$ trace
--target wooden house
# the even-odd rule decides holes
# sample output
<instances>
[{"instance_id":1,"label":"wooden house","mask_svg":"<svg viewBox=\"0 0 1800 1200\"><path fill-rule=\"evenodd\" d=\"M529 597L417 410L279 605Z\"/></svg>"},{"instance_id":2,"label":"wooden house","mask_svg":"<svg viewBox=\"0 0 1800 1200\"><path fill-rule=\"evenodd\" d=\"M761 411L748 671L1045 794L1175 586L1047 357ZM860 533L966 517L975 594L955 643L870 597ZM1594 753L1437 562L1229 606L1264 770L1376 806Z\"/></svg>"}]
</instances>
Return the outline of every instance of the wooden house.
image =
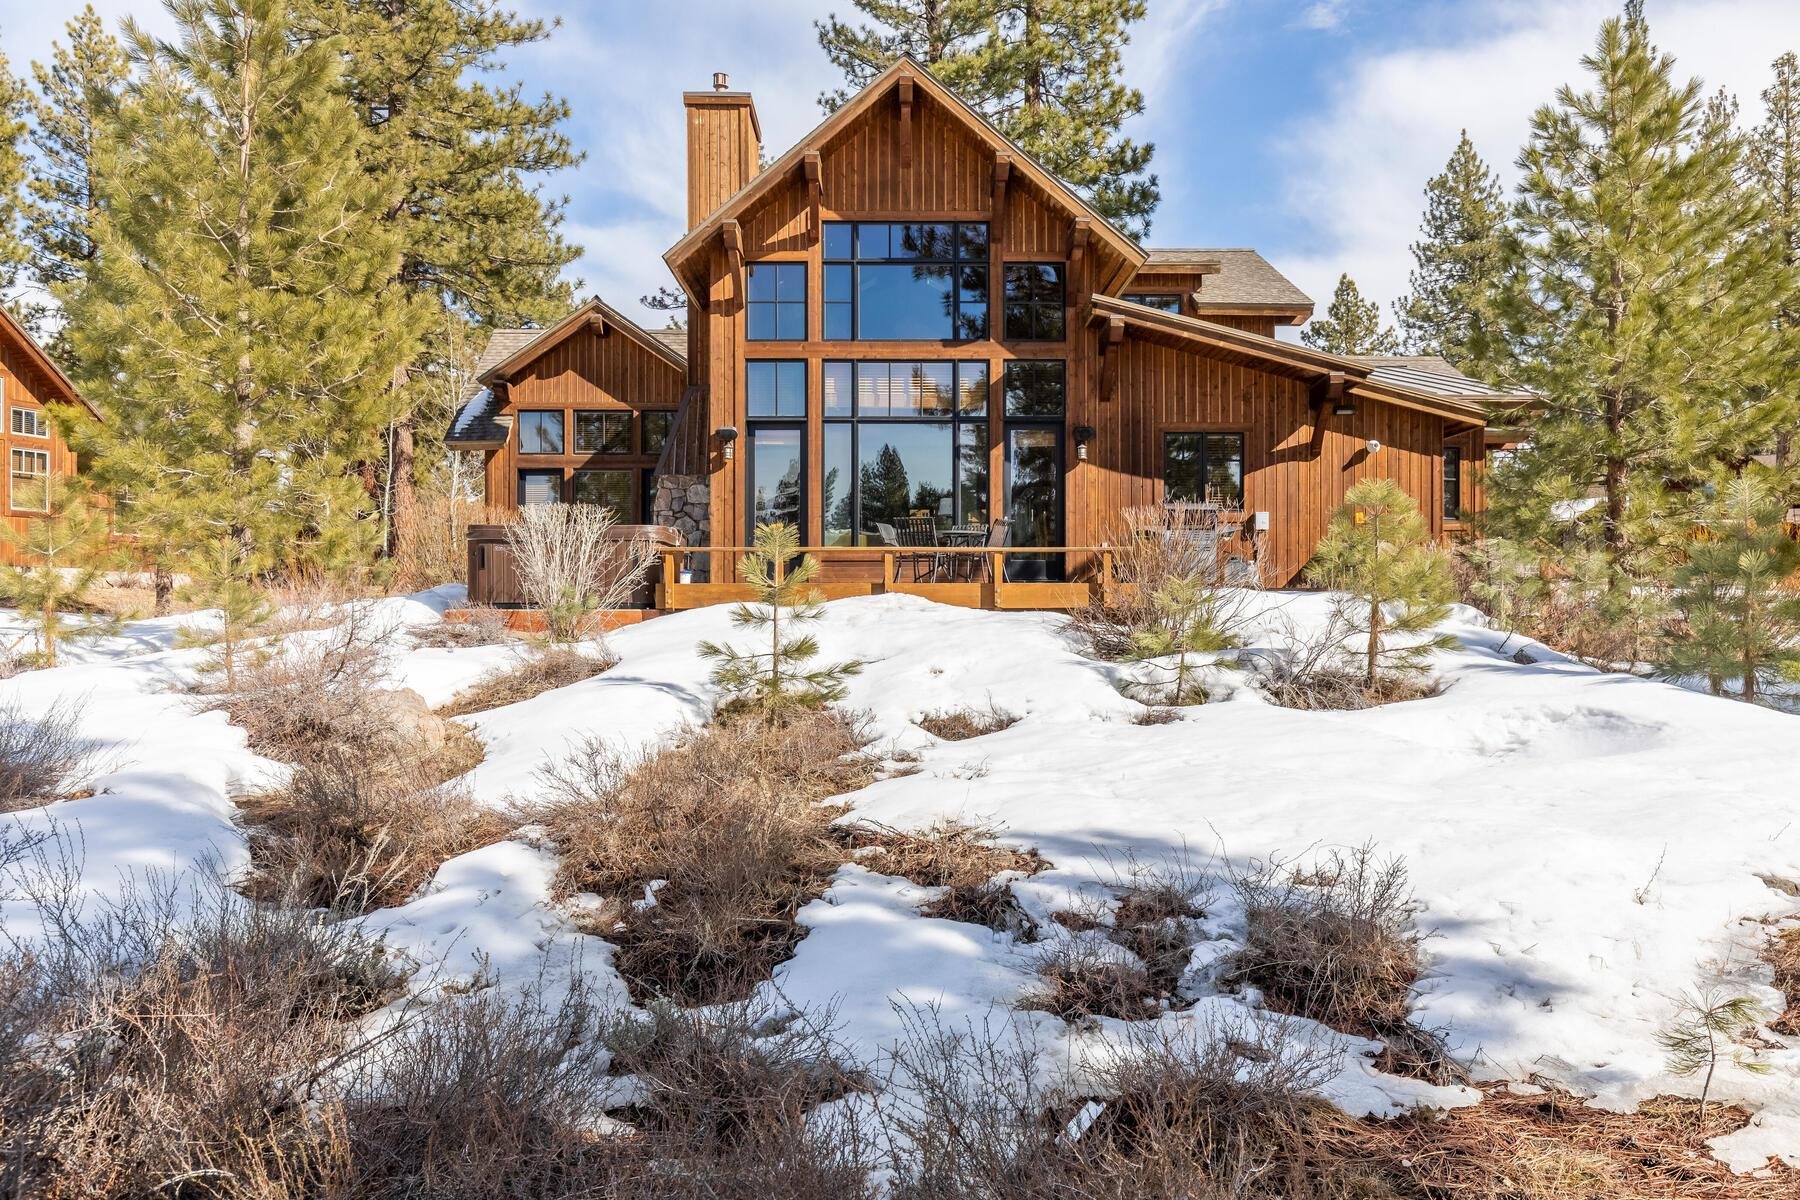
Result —
<instances>
[{"instance_id":1,"label":"wooden house","mask_svg":"<svg viewBox=\"0 0 1800 1200\"><path fill-rule=\"evenodd\" d=\"M1333 507L1360 477L1391 476L1419 501L1437 534L1453 535L1463 512L1480 508L1489 410L1513 400L1457 373L1440 359L1334 357L1276 336L1311 316L1313 302L1252 249L1140 248L912 60L900 60L765 168L755 103L716 75L713 90L685 94L688 231L664 256L690 303L684 346L675 349L594 301L550 331L496 334L477 395L458 417L451 444L487 449L489 500L601 499L630 519L679 524L695 552L663 595L672 606L729 598L735 557L761 521L791 521L822 560L827 594L919 589L947 600L1029 607L1078 603L1104 574L1123 511L1193 503L1221 512L1238 556L1270 585L1298 581ZM631 441L638 480L577 489L579 473L599 469L592 445L540 457L520 421L570 421L589 411L675 412L653 447ZM989 564L903 579L891 531L930 527L949 545L1004 519L1005 550Z\"/></svg>"},{"instance_id":2,"label":"wooden house","mask_svg":"<svg viewBox=\"0 0 1800 1200\"><path fill-rule=\"evenodd\" d=\"M52 481L76 474L78 457L59 431L54 417L58 409L85 404L69 379L22 326L0 306L0 434L6 465L5 519L10 527L21 534L48 511ZM6 542L0 542L0 562L17 562L16 552Z\"/></svg>"}]
</instances>

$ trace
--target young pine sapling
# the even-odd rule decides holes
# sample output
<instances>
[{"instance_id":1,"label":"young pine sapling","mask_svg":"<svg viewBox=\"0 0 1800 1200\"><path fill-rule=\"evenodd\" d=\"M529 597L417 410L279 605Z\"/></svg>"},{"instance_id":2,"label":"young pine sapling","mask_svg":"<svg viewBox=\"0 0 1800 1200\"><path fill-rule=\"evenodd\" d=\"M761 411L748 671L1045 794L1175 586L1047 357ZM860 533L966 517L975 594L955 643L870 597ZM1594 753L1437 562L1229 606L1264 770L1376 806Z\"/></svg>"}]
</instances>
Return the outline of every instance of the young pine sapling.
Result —
<instances>
[{"instance_id":1,"label":"young pine sapling","mask_svg":"<svg viewBox=\"0 0 1800 1200\"><path fill-rule=\"evenodd\" d=\"M1193 575L1165 579L1151 596L1159 621L1133 631L1129 660L1140 664L1175 659L1164 680L1147 686L1159 693L1158 702L1179 705L1206 702L1207 695L1195 676L1207 661L1197 656L1212 655L1242 646L1242 640L1232 632L1226 609L1226 593Z\"/></svg>"},{"instance_id":2,"label":"young pine sapling","mask_svg":"<svg viewBox=\"0 0 1800 1200\"><path fill-rule=\"evenodd\" d=\"M17 608L35 632L38 647L34 665L55 668L60 643L109 634L117 628L117 622L97 619L77 625L66 622L65 615L82 604L88 592L115 559L107 515L99 501L75 481L52 479L45 495L45 515L29 520L22 531L0 527L0 535L23 563L0 567L0 600Z\"/></svg>"},{"instance_id":3,"label":"young pine sapling","mask_svg":"<svg viewBox=\"0 0 1800 1200\"><path fill-rule=\"evenodd\" d=\"M275 614L273 608L257 583L241 546L232 539L221 540L192 560L189 583L182 598L218 613L217 628L184 627L177 643L185 648L201 646L217 648L214 659L205 665L208 671L222 671L227 692L237 691L238 668L243 659L245 642L258 636Z\"/></svg>"},{"instance_id":4,"label":"young pine sapling","mask_svg":"<svg viewBox=\"0 0 1800 1200\"><path fill-rule=\"evenodd\" d=\"M700 644L698 653L716 663L710 679L728 696L727 707L744 707L776 719L794 710L818 708L843 698L846 677L860 673L863 664L854 660L820 667L808 665L820 649L812 635L789 636L790 627L817 620L822 614L822 600L812 585L820 566L811 555L799 556L799 535L791 525L765 523L757 526L754 549L744 556L740 573L756 597L753 602L734 607L731 620L738 627L768 631L768 650L748 651L707 641Z\"/></svg>"},{"instance_id":5,"label":"young pine sapling","mask_svg":"<svg viewBox=\"0 0 1800 1200\"><path fill-rule=\"evenodd\" d=\"M1717 1066L1725 1060L1754 1075L1768 1072L1768 1064L1755 1060L1736 1040L1738 1035L1755 1030L1760 1016L1756 1000L1746 995L1723 998L1713 994L1691 994L1681 997L1675 1016L1657 1037L1668 1055L1668 1068L1681 1077L1704 1073L1699 1101L1699 1124L1704 1130L1707 1103Z\"/></svg>"}]
</instances>

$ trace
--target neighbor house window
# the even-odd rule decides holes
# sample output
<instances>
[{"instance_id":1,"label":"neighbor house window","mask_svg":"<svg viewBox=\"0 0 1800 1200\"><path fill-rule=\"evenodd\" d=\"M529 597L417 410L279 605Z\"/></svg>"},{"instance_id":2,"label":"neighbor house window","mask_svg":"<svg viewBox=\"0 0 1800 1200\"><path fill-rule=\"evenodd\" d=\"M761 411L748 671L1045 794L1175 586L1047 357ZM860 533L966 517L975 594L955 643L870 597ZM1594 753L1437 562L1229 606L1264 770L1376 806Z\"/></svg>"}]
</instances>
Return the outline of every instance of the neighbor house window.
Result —
<instances>
[{"instance_id":1,"label":"neighbor house window","mask_svg":"<svg viewBox=\"0 0 1800 1200\"><path fill-rule=\"evenodd\" d=\"M49 434L49 426L44 413L36 409L15 405L10 409L11 423L11 433L15 436L38 438L47 438Z\"/></svg>"},{"instance_id":2,"label":"neighbor house window","mask_svg":"<svg viewBox=\"0 0 1800 1200\"><path fill-rule=\"evenodd\" d=\"M746 411L749 418L804 417L806 409L806 364L801 361L778 361L759 360L746 362Z\"/></svg>"},{"instance_id":3,"label":"neighbor house window","mask_svg":"<svg viewBox=\"0 0 1800 1200\"><path fill-rule=\"evenodd\" d=\"M522 454L548 455L559 455L563 453L564 443L564 414L560 411L528 411L519 413L519 435L518 452Z\"/></svg>"},{"instance_id":4,"label":"neighbor house window","mask_svg":"<svg viewBox=\"0 0 1800 1200\"><path fill-rule=\"evenodd\" d=\"M525 470L518 473L518 501L520 505L548 504L560 502L562 498L562 475L561 471Z\"/></svg>"},{"instance_id":5,"label":"neighbor house window","mask_svg":"<svg viewBox=\"0 0 1800 1200\"><path fill-rule=\"evenodd\" d=\"M628 412L577 412L575 416L575 449L577 453L591 453L615 455L631 454L633 450L632 427L632 414Z\"/></svg>"},{"instance_id":6,"label":"neighbor house window","mask_svg":"<svg viewBox=\"0 0 1800 1200\"><path fill-rule=\"evenodd\" d=\"M804 340L806 333L806 263L755 263L748 268L747 292L746 335L750 340Z\"/></svg>"},{"instance_id":7,"label":"neighbor house window","mask_svg":"<svg viewBox=\"0 0 1800 1200\"><path fill-rule=\"evenodd\" d=\"M571 476L570 497L572 502L595 505L610 509L618 522L625 523L631 520L631 506L635 489L635 472L627 469L584 469L574 471Z\"/></svg>"},{"instance_id":8,"label":"neighbor house window","mask_svg":"<svg viewBox=\"0 0 1800 1200\"><path fill-rule=\"evenodd\" d=\"M822 367L823 473L820 492L824 542L834 546L883 544L885 530L905 516L926 517L939 527L983 525L988 513L988 365L984 362L869 362L827 361Z\"/></svg>"},{"instance_id":9,"label":"neighbor house window","mask_svg":"<svg viewBox=\"0 0 1800 1200\"><path fill-rule=\"evenodd\" d=\"M1233 432L1169 432L1164 435L1164 502L1213 503L1229 509L1241 509L1243 502L1243 471L1245 434Z\"/></svg>"},{"instance_id":10,"label":"neighbor house window","mask_svg":"<svg viewBox=\"0 0 1800 1200\"><path fill-rule=\"evenodd\" d=\"M666 410L643 411L640 416L642 444L642 453L651 456L661 456L673 428L675 412Z\"/></svg>"},{"instance_id":11,"label":"neighbor house window","mask_svg":"<svg viewBox=\"0 0 1800 1200\"><path fill-rule=\"evenodd\" d=\"M1461 502L1462 451L1455 447L1445 447L1443 455L1443 515L1446 520L1455 521L1460 520Z\"/></svg>"},{"instance_id":12,"label":"neighbor house window","mask_svg":"<svg viewBox=\"0 0 1800 1200\"><path fill-rule=\"evenodd\" d=\"M1008 263L1005 267L1005 338L1009 340L1062 340L1065 332L1065 294L1062 264Z\"/></svg>"},{"instance_id":13,"label":"neighbor house window","mask_svg":"<svg viewBox=\"0 0 1800 1200\"><path fill-rule=\"evenodd\" d=\"M1133 293L1127 292L1120 297L1125 301L1166 312L1180 314L1182 306L1182 295L1178 293Z\"/></svg>"},{"instance_id":14,"label":"neighbor house window","mask_svg":"<svg viewBox=\"0 0 1800 1200\"><path fill-rule=\"evenodd\" d=\"M10 454L10 503L13 510L28 512L47 512L49 508L49 485L50 459L47 451L13 448Z\"/></svg>"},{"instance_id":15,"label":"neighbor house window","mask_svg":"<svg viewBox=\"0 0 1800 1200\"><path fill-rule=\"evenodd\" d=\"M982 223L831 223L824 225L824 337L829 340L972 340L988 336L988 227Z\"/></svg>"}]
</instances>

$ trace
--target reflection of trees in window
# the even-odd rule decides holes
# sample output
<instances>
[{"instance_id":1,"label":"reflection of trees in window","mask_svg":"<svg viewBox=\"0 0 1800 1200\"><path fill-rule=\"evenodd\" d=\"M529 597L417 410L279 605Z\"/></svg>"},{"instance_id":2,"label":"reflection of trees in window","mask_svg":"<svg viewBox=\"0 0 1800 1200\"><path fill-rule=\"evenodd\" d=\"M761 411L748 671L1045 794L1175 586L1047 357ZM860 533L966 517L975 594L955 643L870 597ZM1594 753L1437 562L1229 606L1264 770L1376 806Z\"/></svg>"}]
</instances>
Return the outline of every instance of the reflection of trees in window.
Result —
<instances>
[{"instance_id":1,"label":"reflection of trees in window","mask_svg":"<svg viewBox=\"0 0 1800 1200\"><path fill-rule=\"evenodd\" d=\"M905 464L897 448L890 444L884 444L873 462L867 462L862 466L860 484L865 523L881 520L890 522L895 518L908 513L909 482Z\"/></svg>"},{"instance_id":2,"label":"reflection of trees in window","mask_svg":"<svg viewBox=\"0 0 1800 1200\"><path fill-rule=\"evenodd\" d=\"M974 339L988 336L987 226L981 223L865 223L829 222L824 227L825 338L835 340L864 339Z\"/></svg>"}]
</instances>

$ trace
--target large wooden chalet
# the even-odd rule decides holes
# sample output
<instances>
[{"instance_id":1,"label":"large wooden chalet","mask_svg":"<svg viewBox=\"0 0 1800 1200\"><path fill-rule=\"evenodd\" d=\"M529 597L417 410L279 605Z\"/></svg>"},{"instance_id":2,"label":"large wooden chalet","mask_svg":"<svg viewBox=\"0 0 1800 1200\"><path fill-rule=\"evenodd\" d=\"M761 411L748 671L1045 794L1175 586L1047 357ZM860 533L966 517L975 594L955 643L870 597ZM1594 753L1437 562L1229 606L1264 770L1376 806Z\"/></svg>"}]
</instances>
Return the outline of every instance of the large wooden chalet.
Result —
<instances>
[{"instance_id":1,"label":"large wooden chalet","mask_svg":"<svg viewBox=\"0 0 1800 1200\"><path fill-rule=\"evenodd\" d=\"M1488 413L1515 400L1464 377L1439 359L1338 357L1276 338L1277 327L1303 324L1314 304L1253 249L1141 248L911 60L900 61L765 168L755 103L716 75L714 90L686 93L688 232L664 257L690 303L686 330L648 331L596 298L549 329L496 332L449 444L487 452L487 499L502 506L561 500L610 504L626 523L672 525L699 552L670 557L661 602L675 608L732 595L733 560L761 521L792 521L824 563L827 594L911 589L958 602L1027 607L1077 604L1104 575L1123 510L1187 503L1218 505L1236 539L1232 551L1270 585L1297 582L1334 506L1360 477L1388 475L1415 497L1440 535L1453 534L1463 513L1481 509ZM893 553L891 532L927 521L950 542L1004 518L1004 553L920 579L916 556Z\"/></svg>"},{"instance_id":2,"label":"large wooden chalet","mask_svg":"<svg viewBox=\"0 0 1800 1200\"><path fill-rule=\"evenodd\" d=\"M0 306L0 422L0 443L7 465L4 517L8 526L21 534L50 511L53 481L74 475L77 470L76 453L59 432L51 415L59 408L85 404L71 381L22 326ZM16 562L21 558L8 541L0 540L0 562Z\"/></svg>"}]
</instances>

